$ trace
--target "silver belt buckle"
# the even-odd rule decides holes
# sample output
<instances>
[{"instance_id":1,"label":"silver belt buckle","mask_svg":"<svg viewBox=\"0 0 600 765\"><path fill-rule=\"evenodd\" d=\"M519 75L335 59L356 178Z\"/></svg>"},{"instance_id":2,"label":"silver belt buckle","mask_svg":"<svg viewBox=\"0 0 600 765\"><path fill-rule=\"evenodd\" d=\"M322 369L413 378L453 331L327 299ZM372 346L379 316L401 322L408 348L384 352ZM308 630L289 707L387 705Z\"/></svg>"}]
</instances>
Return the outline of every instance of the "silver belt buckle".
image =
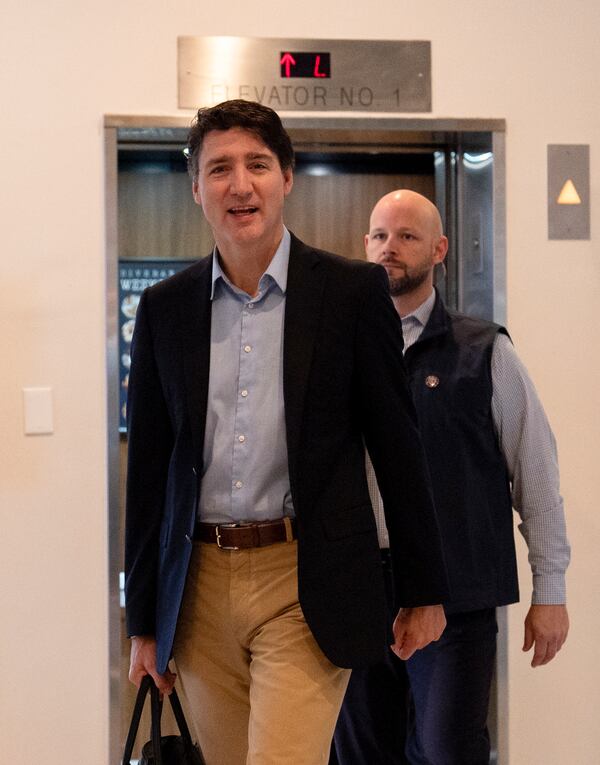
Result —
<instances>
[{"instance_id":1,"label":"silver belt buckle","mask_svg":"<svg viewBox=\"0 0 600 765\"><path fill-rule=\"evenodd\" d=\"M228 550L238 550L242 548L235 546L229 546L221 544L221 539L220 528L236 528L240 526L240 524L234 523L230 523L226 524L217 524L215 528L217 545L219 549Z\"/></svg>"}]
</instances>

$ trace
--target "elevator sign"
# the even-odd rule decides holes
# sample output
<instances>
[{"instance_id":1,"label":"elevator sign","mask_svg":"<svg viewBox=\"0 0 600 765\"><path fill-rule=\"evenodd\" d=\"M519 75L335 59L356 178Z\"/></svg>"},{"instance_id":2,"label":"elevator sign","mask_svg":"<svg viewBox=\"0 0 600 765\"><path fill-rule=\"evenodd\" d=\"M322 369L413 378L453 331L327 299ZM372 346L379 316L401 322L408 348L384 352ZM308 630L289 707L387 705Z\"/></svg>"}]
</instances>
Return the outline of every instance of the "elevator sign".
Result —
<instances>
[{"instance_id":1,"label":"elevator sign","mask_svg":"<svg viewBox=\"0 0 600 765\"><path fill-rule=\"evenodd\" d=\"M224 37L178 37L179 107L195 109L235 98L257 101L280 111L431 112L431 46L429 41L302 40L296 39Z\"/></svg>"}]
</instances>

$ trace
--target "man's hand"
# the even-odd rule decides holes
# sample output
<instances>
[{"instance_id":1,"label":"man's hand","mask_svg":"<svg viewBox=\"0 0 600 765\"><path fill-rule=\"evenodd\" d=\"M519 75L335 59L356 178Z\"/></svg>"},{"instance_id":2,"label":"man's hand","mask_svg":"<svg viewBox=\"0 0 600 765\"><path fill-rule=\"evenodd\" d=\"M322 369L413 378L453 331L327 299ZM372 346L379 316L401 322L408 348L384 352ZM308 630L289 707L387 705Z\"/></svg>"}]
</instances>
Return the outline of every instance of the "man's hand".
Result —
<instances>
[{"instance_id":1,"label":"man's hand","mask_svg":"<svg viewBox=\"0 0 600 765\"><path fill-rule=\"evenodd\" d=\"M156 667L156 640L150 636L136 636L131 639L130 665L129 674L129 680L139 688L142 678L148 674L153 678L156 685L160 692L169 696L174 686L176 675L168 670L162 675L157 672Z\"/></svg>"},{"instance_id":2,"label":"man's hand","mask_svg":"<svg viewBox=\"0 0 600 765\"><path fill-rule=\"evenodd\" d=\"M423 648L431 642L439 639L446 625L446 620L443 607L440 605L409 608L401 608L393 624L394 644L390 647L397 657L403 660L409 659L416 650Z\"/></svg>"},{"instance_id":3,"label":"man's hand","mask_svg":"<svg viewBox=\"0 0 600 765\"><path fill-rule=\"evenodd\" d=\"M523 651L528 651L535 645L531 666L535 667L547 664L553 659L566 640L569 628L569 620L566 605L532 605L529 610L524 623L524 638Z\"/></svg>"}]
</instances>

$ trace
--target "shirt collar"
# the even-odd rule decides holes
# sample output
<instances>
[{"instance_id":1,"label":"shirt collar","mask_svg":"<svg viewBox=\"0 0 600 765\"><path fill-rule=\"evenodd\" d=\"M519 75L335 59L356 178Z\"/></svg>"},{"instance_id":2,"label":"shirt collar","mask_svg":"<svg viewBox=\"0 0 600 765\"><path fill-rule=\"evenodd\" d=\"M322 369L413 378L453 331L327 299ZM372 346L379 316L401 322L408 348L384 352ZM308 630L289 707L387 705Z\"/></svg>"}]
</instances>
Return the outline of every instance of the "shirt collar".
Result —
<instances>
[{"instance_id":1,"label":"shirt collar","mask_svg":"<svg viewBox=\"0 0 600 765\"><path fill-rule=\"evenodd\" d=\"M404 317L402 317L402 322L409 321L415 321L423 327L425 327L431 315L435 302L436 293L433 288L430 296L419 306L415 310Z\"/></svg>"},{"instance_id":2,"label":"shirt collar","mask_svg":"<svg viewBox=\"0 0 600 765\"><path fill-rule=\"evenodd\" d=\"M258 283L264 285L265 277L269 277L280 289L284 295L287 287L287 279L291 240L290 233L284 225L282 238L274 255ZM236 291L237 291L224 272L220 264L217 247L215 246L213 251L212 274L211 279L212 283L210 299L214 299L216 285L220 279Z\"/></svg>"}]
</instances>

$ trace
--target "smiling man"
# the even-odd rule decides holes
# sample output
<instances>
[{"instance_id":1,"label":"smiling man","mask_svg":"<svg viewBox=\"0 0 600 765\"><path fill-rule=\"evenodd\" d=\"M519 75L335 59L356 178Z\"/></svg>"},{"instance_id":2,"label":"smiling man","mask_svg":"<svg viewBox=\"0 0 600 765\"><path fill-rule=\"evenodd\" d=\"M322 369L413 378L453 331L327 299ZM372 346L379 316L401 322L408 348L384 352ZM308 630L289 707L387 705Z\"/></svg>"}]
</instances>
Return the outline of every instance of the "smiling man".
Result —
<instances>
[{"instance_id":1,"label":"smiling man","mask_svg":"<svg viewBox=\"0 0 600 765\"><path fill-rule=\"evenodd\" d=\"M146 291L140 301L133 344L128 403L129 452L126 539L126 593L128 633L132 639L130 678L136 685L147 672L167 694L176 678L167 666L172 654L207 765L319 765L326 763L333 729L352 667L378 660L390 644L405 659L441 635L445 621L440 603L448 591L425 462L403 366L401 328L388 293L385 269L375 265L354 262L305 246L283 226L283 205L293 186L293 149L276 113L260 104L234 100L199 112L189 134L188 155L193 194L213 230L216 246L210 257ZM386 628L384 582L363 459L367 443L384 494L395 572L397 618L392 632Z\"/></svg>"}]
</instances>

